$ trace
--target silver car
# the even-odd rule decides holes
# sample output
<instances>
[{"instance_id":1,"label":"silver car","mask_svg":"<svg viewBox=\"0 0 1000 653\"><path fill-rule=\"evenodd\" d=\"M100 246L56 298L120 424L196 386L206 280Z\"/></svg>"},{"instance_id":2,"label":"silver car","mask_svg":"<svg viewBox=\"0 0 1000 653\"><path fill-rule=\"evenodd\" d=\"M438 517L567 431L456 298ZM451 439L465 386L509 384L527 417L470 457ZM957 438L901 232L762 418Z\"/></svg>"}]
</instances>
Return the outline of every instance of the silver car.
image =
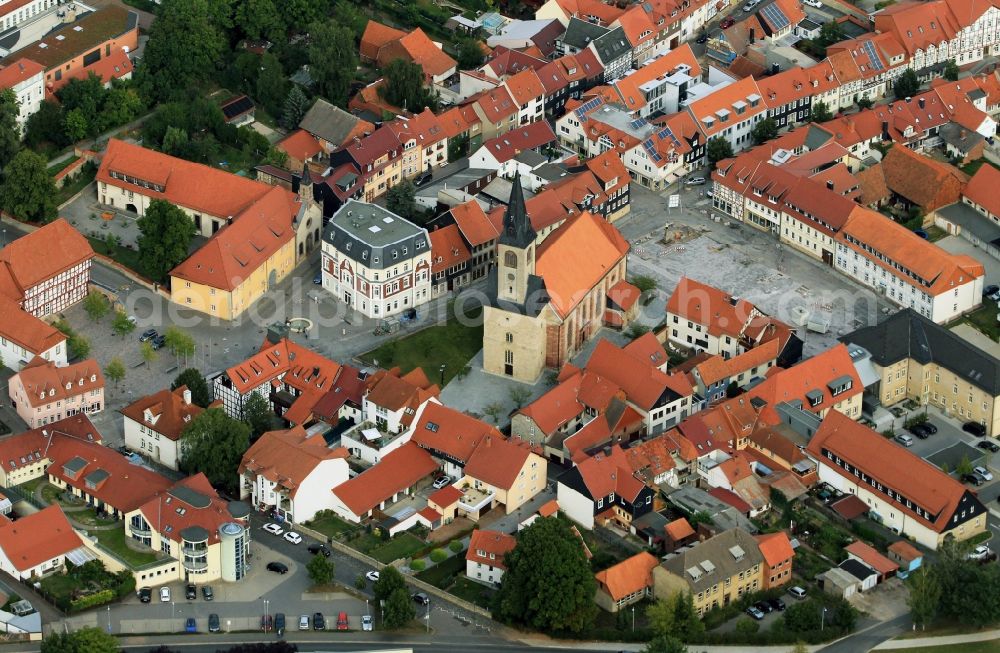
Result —
<instances>
[{"instance_id":1,"label":"silver car","mask_svg":"<svg viewBox=\"0 0 1000 653\"><path fill-rule=\"evenodd\" d=\"M371 615L363 615L361 620L362 626L363 631L373 631L373 619Z\"/></svg>"}]
</instances>

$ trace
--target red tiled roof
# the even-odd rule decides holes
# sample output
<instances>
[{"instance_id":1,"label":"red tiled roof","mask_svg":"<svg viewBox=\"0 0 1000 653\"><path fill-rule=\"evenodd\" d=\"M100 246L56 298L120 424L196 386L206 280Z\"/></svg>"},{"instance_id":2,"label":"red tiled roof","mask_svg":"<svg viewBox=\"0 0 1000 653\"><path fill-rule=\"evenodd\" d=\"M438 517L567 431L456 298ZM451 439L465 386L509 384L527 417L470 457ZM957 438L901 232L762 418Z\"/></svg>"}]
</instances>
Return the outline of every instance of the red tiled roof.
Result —
<instances>
[{"instance_id":1,"label":"red tiled roof","mask_svg":"<svg viewBox=\"0 0 1000 653\"><path fill-rule=\"evenodd\" d=\"M453 267L469 261L472 257L471 253L462 238L461 233L457 225L453 224L431 231L429 235L431 243L432 273L443 272Z\"/></svg>"},{"instance_id":2,"label":"red tiled roof","mask_svg":"<svg viewBox=\"0 0 1000 653\"><path fill-rule=\"evenodd\" d=\"M694 536L695 532L691 525L685 518L682 517L668 523L665 527L665 532L675 543L685 538Z\"/></svg>"},{"instance_id":3,"label":"red tiled roof","mask_svg":"<svg viewBox=\"0 0 1000 653\"><path fill-rule=\"evenodd\" d=\"M595 577L600 589L606 592L615 601L644 590L653 586L652 570L659 564L659 559L647 552L643 551L634 555L615 565L597 573Z\"/></svg>"},{"instance_id":4,"label":"red tiled roof","mask_svg":"<svg viewBox=\"0 0 1000 653\"><path fill-rule=\"evenodd\" d=\"M43 455L47 458L52 451L53 446L58 447L63 440L76 439L83 442L102 442L101 435L85 414L78 414L44 426L0 439L0 468L9 473L27 465L43 460Z\"/></svg>"},{"instance_id":5,"label":"red tiled roof","mask_svg":"<svg viewBox=\"0 0 1000 653\"><path fill-rule=\"evenodd\" d=\"M477 446L469 458L464 470L465 474L499 489L508 490L512 488L530 456L533 452L531 444L526 440L515 438L509 439L487 435Z\"/></svg>"},{"instance_id":6,"label":"red tiled roof","mask_svg":"<svg viewBox=\"0 0 1000 653\"><path fill-rule=\"evenodd\" d=\"M189 422L202 413L204 409L194 403L185 403L184 396L187 386L181 386L172 391L166 389L139 399L131 404L122 408L120 412L126 417L156 432L173 441L179 440L182 432ZM150 419L145 419L148 412Z\"/></svg>"},{"instance_id":7,"label":"red tiled roof","mask_svg":"<svg viewBox=\"0 0 1000 653\"><path fill-rule=\"evenodd\" d=\"M714 336L728 335L734 337L738 336L748 321L758 313L757 307L745 300L735 298L720 289L694 280L686 276L681 278L667 302L666 308L667 312L707 327L708 333Z\"/></svg>"},{"instance_id":8,"label":"red tiled roof","mask_svg":"<svg viewBox=\"0 0 1000 653\"><path fill-rule=\"evenodd\" d=\"M86 239L63 218L59 218L33 232L10 242L0 252L0 275L7 277L3 292L8 294L17 293L9 297L16 301L22 301L24 292L38 284L93 258L94 252Z\"/></svg>"},{"instance_id":9,"label":"red tiled roof","mask_svg":"<svg viewBox=\"0 0 1000 653\"><path fill-rule=\"evenodd\" d=\"M105 382L102 371L94 359L88 359L66 366L58 367L52 362L36 357L10 379L11 386L17 378L23 385L26 398L32 407L37 407L91 392L95 390L104 388Z\"/></svg>"},{"instance_id":10,"label":"red tiled roof","mask_svg":"<svg viewBox=\"0 0 1000 653\"><path fill-rule=\"evenodd\" d=\"M483 142L482 146L500 163L504 163L512 159L518 154L527 150L534 150L556 141L556 136L548 122L543 120L527 125L517 127L496 137Z\"/></svg>"},{"instance_id":11,"label":"red tiled roof","mask_svg":"<svg viewBox=\"0 0 1000 653\"><path fill-rule=\"evenodd\" d=\"M631 356L640 360L647 360L654 366L659 367L666 363L668 358L662 343L657 338L654 334L650 331L625 345L624 351Z\"/></svg>"},{"instance_id":12,"label":"red tiled roof","mask_svg":"<svg viewBox=\"0 0 1000 653\"><path fill-rule=\"evenodd\" d=\"M701 74L701 69L696 56L688 43L682 43L680 46L647 62L640 68L613 83L621 102L629 112L637 111L646 106L647 102L640 86L654 80L668 75L682 66L689 67L688 73L691 77L698 78Z\"/></svg>"},{"instance_id":13,"label":"red tiled roof","mask_svg":"<svg viewBox=\"0 0 1000 653\"><path fill-rule=\"evenodd\" d=\"M471 463L474 452L486 438L505 439L496 428L464 413L436 402L427 402L412 430L411 441L426 449L446 455L460 462Z\"/></svg>"},{"instance_id":14,"label":"red tiled roof","mask_svg":"<svg viewBox=\"0 0 1000 653\"><path fill-rule=\"evenodd\" d=\"M290 158L300 161L306 161L311 159L324 150L317 139L308 132L302 129L297 129L276 144L276 148L287 153Z\"/></svg>"},{"instance_id":15,"label":"red tiled roof","mask_svg":"<svg viewBox=\"0 0 1000 653\"><path fill-rule=\"evenodd\" d=\"M888 558L869 545L859 540L857 540L844 547L845 552L854 556L874 569L881 575L892 573L898 570L899 565Z\"/></svg>"},{"instance_id":16,"label":"red tiled roof","mask_svg":"<svg viewBox=\"0 0 1000 653\"><path fill-rule=\"evenodd\" d=\"M920 559L924 556L920 551L906 540L900 540L892 543L888 547L888 551L899 557L903 561L908 563L914 560Z\"/></svg>"},{"instance_id":17,"label":"red tiled roof","mask_svg":"<svg viewBox=\"0 0 1000 653\"><path fill-rule=\"evenodd\" d=\"M558 512L558 502L556 499L552 499L543 505L538 509L537 514L542 517L548 517L553 515Z\"/></svg>"},{"instance_id":18,"label":"red tiled roof","mask_svg":"<svg viewBox=\"0 0 1000 653\"><path fill-rule=\"evenodd\" d=\"M708 494L733 507L741 513L745 515L750 513L752 509L751 505L745 501L732 491L721 487L715 487L708 490Z\"/></svg>"},{"instance_id":19,"label":"red tiled roof","mask_svg":"<svg viewBox=\"0 0 1000 653\"><path fill-rule=\"evenodd\" d=\"M445 508L451 506L457 502L463 495L462 491L453 485L448 485L435 491L428 497L428 501L433 503L441 508Z\"/></svg>"},{"instance_id":20,"label":"red tiled roof","mask_svg":"<svg viewBox=\"0 0 1000 653\"><path fill-rule=\"evenodd\" d=\"M349 451L343 447L330 448L323 437L319 435L308 437L302 426L297 426L290 429L266 432L249 448L243 456L239 468L240 475L249 470L289 490L296 491L304 480L324 461L340 459L346 459L349 455Z\"/></svg>"},{"instance_id":21,"label":"red tiled roof","mask_svg":"<svg viewBox=\"0 0 1000 653\"><path fill-rule=\"evenodd\" d=\"M623 279L609 289L607 295L609 300L622 310L627 311L634 306L642 292L634 285Z\"/></svg>"},{"instance_id":22,"label":"red tiled roof","mask_svg":"<svg viewBox=\"0 0 1000 653\"><path fill-rule=\"evenodd\" d=\"M1000 170L991 165L982 165L965 188L964 196L993 215L1000 217Z\"/></svg>"},{"instance_id":23,"label":"red tiled roof","mask_svg":"<svg viewBox=\"0 0 1000 653\"><path fill-rule=\"evenodd\" d=\"M4 318L0 323L0 336L19 346L27 351L27 356L29 360L51 349L57 345L66 341L65 335L53 326L23 310L19 303L0 293L0 313ZM13 368L17 367L17 360L6 360L5 364Z\"/></svg>"},{"instance_id":24,"label":"red tiled roof","mask_svg":"<svg viewBox=\"0 0 1000 653\"><path fill-rule=\"evenodd\" d=\"M587 363L586 369L614 382L624 390L629 401L647 411L652 408L668 388L683 396L691 393L690 387L686 388L686 392L677 392L685 389L677 385L676 381L661 371L650 361L632 357L609 341L602 339L597 344Z\"/></svg>"},{"instance_id":25,"label":"red tiled roof","mask_svg":"<svg viewBox=\"0 0 1000 653\"><path fill-rule=\"evenodd\" d=\"M472 532L466 556L466 561L483 564L505 570L504 556L516 547L517 541L513 536L499 531L477 529Z\"/></svg>"},{"instance_id":26,"label":"red tiled roof","mask_svg":"<svg viewBox=\"0 0 1000 653\"><path fill-rule=\"evenodd\" d=\"M473 248L497 239L500 235L495 226L486 215L478 201L471 200L467 202L450 208L450 212L461 233Z\"/></svg>"},{"instance_id":27,"label":"red tiled roof","mask_svg":"<svg viewBox=\"0 0 1000 653\"><path fill-rule=\"evenodd\" d=\"M331 490L347 508L360 518L397 493L401 492L436 470L439 466L430 455L414 443L409 442L384 456L380 462L353 478L335 487Z\"/></svg>"},{"instance_id":28,"label":"red tiled roof","mask_svg":"<svg viewBox=\"0 0 1000 653\"><path fill-rule=\"evenodd\" d=\"M108 54L92 64L75 68L63 76L63 85L71 79L86 80L92 73L107 84L113 79L120 79L133 74L134 65L127 52L120 48L112 48Z\"/></svg>"},{"instance_id":29,"label":"red tiled roof","mask_svg":"<svg viewBox=\"0 0 1000 653\"><path fill-rule=\"evenodd\" d=\"M58 505L51 505L37 512L23 516L14 521L5 518L0 521L0 548L16 570L26 572L44 563L64 555L82 546L82 541Z\"/></svg>"},{"instance_id":30,"label":"red tiled roof","mask_svg":"<svg viewBox=\"0 0 1000 653\"><path fill-rule=\"evenodd\" d=\"M761 411L761 419L769 424L776 424L781 421L775 408L776 404L797 400L803 403L803 409L818 413L830 408L835 404L862 393L864 388L845 344L839 344L829 349L805 360L792 367L785 369L774 368L766 380L750 390L748 396L763 399L767 404ZM834 397L827 384L842 376L850 377L852 387ZM818 391L822 396L822 401L812 406L806 394L811 391Z\"/></svg>"},{"instance_id":31,"label":"red tiled roof","mask_svg":"<svg viewBox=\"0 0 1000 653\"><path fill-rule=\"evenodd\" d=\"M44 72L45 68L39 63L27 58L20 58L1 68L0 69L0 88L11 88L24 81Z\"/></svg>"},{"instance_id":32,"label":"red tiled roof","mask_svg":"<svg viewBox=\"0 0 1000 653\"><path fill-rule=\"evenodd\" d=\"M227 501L221 499L204 474L199 473L176 482L165 490L159 492L140 508L144 519L164 538L177 542L183 541L186 530L190 528L202 529L207 532L209 545L220 541L219 529L223 524L234 521Z\"/></svg>"},{"instance_id":33,"label":"red tiled roof","mask_svg":"<svg viewBox=\"0 0 1000 653\"><path fill-rule=\"evenodd\" d=\"M376 372L367 379L366 399L371 403L391 411L396 411L408 407L416 410L418 406L432 397L436 397L439 393L438 387L429 383L425 376L421 378L408 375L400 378L398 368L390 371L381 370ZM422 375L422 368L414 368L413 372L420 370Z\"/></svg>"},{"instance_id":34,"label":"red tiled roof","mask_svg":"<svg viewBox=\"0 0 1000 653\"><path fill-rule=\"evenodd\" d=\"M597 454L578 463L577 468L582 479L592 497L605 497L612 493L629 500L635 500L645 486L641 481L634 477L625 463L621 448L616 445L612 447L612 456Z\"/></svg>"},{"instance_id":35,"label":"red tiled roof","mask_svg":"<svg viewBox=\"0 0 1000 653\"><path fill-rule=\"evenodd\" d=\"M849 495L831 504L831 508L845 519L852 520L868 512L869 506L856 496Z\"/></svg>"},{"instance_id":36,"label":"red tiled roof","mask_svg":"<svg viewBox=\"0 0 1000 653\"><path fill-rule=\"evenodd\" d=\"M360 41L360 51L361 57L374 62L378 56L380 49L390 43L398 40L407 34L405 32L388 26L373 20L369 20Z\"/></svg>"},{"instance_id":37,"label":"red tiled roof","mask_svg":"<svg viewBox=\"0 0 1000 653\"><path fill-rule=\"evenodd\" d=\"M767 565L772 568L794 557L794 552L787 534L782 531L754 536Z\"/></svg>"}]
</instances>

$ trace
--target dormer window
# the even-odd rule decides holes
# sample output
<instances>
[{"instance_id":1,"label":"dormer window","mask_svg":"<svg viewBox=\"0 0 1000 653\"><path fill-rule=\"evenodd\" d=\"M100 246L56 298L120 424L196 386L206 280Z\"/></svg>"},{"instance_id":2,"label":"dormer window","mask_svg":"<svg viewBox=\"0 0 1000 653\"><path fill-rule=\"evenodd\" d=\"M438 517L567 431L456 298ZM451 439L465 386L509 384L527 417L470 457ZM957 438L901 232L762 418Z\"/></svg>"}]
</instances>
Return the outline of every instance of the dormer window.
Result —
<instances>
[{"instance_id":1,"label":"dormer window","mask_svg":"<svg viewBox=\"0 0 1000 653\"><path fill-rule=\"evenodd\" d=\"M55 392L55 390L54 389L50 389L49 392L49 396L52 397L54 396Z\"/></svg>"},{"instance_id":2,"label":"dormer window","mask_svg":"<svg viewBox=\"0 0 1000 653\"><path fill-rule=\"evenodd\" d=\"M71 390L72 386L72 384L71 382L67 382L65 387L67 391L68 390Z\"/></svg>"},{"instance_id":3,"label":"dormer window","mask_svg":"<svg viewBox=\"0 0 1000 653\"><path fill-rule=\"evenodd\" d=\"M96 382L96 375L91 375L90 379L92 383L93 382Z\"/></svg>"}]
</instances>

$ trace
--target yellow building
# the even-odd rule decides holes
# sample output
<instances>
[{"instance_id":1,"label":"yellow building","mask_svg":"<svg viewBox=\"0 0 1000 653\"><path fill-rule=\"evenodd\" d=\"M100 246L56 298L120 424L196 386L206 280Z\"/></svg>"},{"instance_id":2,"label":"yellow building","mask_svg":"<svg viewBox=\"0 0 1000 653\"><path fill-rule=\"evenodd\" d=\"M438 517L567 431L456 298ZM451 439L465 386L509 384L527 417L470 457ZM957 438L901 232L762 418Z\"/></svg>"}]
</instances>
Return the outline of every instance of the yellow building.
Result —
<instances>
[{"instance_id":1,"label":"yellow building","mask_svg":"<svg viewBox=\"0 0 1000 653\"><path fill-rule=\"evenodd\" d=\"M862 328L840 338L845 342L862 347L870 353L872 366L879 380L866 389L882 406L890 406L908 399L923 405L932 405L958 420L981 424L987 435L995 437L1000 433L1000 412L997 407L1000 396L1000 362L993 356L941 326L923 317L911 309L904 309L875 326Z\"/></svg>"},{"instance_id":2,"label":"yellow building","mask_svg":"<svg viewBox=\"0 0 1000 653\"><path fill-rule=\"evenodd\" d=\"M735 528L723 532L688 549L683 550L653 569L654 596L658 599L667 599L679 593L691 593L699 618L712 609L736 602L746 594L761 591L765 586L765 560L753 536L741 529Z\"/></svg>"},{"instance_id":3,"label":"yellow building","mask_svg":"<svg viewBox=\"0 0 1000 653\"><path fill-rule=\"evenodd\" d=\"M545 489L547 478L547 460L525 440L515 439L503 439L487 435L475 450L464 470L465 478L459 486L466 484L487 494L492 494L495 502L503 505L507 514L512 513Z\"/></svg>"}]
</instances>

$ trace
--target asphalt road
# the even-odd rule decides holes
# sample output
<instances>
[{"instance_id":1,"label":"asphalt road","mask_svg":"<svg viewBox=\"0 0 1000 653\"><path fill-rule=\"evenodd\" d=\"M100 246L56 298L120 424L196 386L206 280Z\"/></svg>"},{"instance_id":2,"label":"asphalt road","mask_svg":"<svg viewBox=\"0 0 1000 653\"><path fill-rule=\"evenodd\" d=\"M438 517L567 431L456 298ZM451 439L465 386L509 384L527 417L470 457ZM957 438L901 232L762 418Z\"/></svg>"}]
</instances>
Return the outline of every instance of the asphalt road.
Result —
<instances>
[{"instance_id":1,"label":"asphalt road","mask_svg":"<svg viewBox=\"0 0 1000 653\"><path fill-rule=\"evenodd\" d=\"M888 621L883 622L820 649L818 653L860 653L869 651L876 646L905 632L911 625L909 613Z\"/></svg>"}]
</instances>

